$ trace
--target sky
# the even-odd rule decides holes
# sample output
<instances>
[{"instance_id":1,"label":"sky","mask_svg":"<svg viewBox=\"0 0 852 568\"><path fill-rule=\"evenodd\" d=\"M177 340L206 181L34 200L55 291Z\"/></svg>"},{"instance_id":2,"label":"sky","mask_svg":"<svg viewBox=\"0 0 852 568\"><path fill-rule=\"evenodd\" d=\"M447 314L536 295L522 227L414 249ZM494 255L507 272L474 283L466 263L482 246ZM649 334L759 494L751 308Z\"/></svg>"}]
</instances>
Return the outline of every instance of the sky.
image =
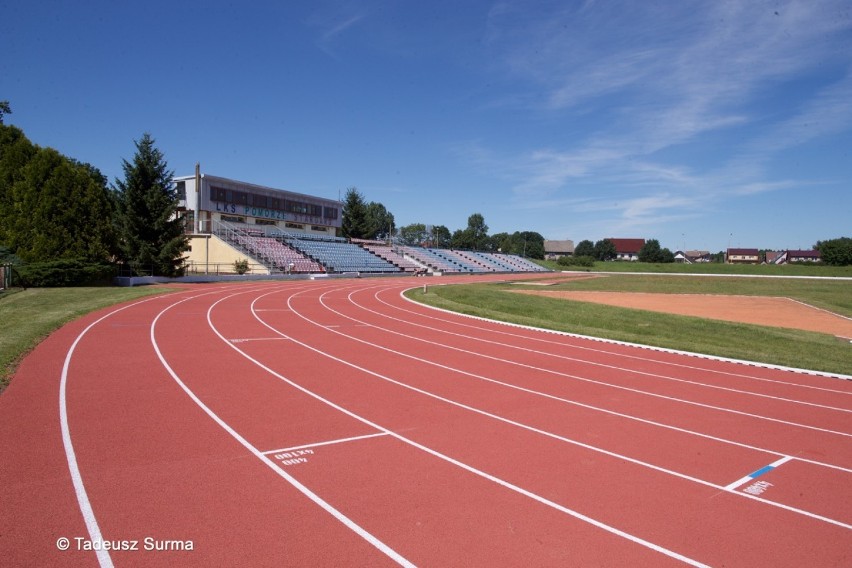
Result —
<instances>
[{"instance_id":1,"label":"sky","mask_svg":"<svg viewBox=\"0 0 852 568\"><path fill-rule=\"evenodd\" d=\"M847 0L691 0L518 2L363 0L295 2L150 1L146 2L5 0L0 21L0 100L9 100L13 114L3 117L36 143L97 167L112 181L123 178L122 161L132 159L136 141L149 131L175 175L191 175L198 161L203 173L335 199L352 187L389 209L400 227L414 222L463 229L471 213L482 213L491 233L535 230L547 239L655 238L670 249L722 250L726 248L810 249L817 241L852 235L852 4Z\"/></svg>"}]
</instances>

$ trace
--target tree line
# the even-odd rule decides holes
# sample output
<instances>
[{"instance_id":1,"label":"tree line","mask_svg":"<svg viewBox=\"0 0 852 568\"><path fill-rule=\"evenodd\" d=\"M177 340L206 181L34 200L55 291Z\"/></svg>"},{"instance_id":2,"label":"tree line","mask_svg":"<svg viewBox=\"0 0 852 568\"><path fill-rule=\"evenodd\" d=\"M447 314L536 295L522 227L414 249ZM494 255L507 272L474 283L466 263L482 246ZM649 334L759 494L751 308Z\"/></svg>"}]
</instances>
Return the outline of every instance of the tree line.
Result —
<instances>
[{"instance_id":1,"label":"tree line","mask_svg":"<svg viewBox=\"0 0 852 568\"><path fill-rule=\"evenodd\" d=\"M0 262L13 264L23 273L44 274L53 265L63 274L57 282L68 284L68 270L78 270L84 279L93 274L102 276L114 273L121 264L139 273L175 276L182 273L182 255L188 248L188 238L184 233L183 220L176 215L178 200L172 179L173 174L150 134L146 133L136 143L136 153L131 161L123 160L123 179L117 179L111 184L96 167L61 154L58 150L33 144L18 127L3 124L0 119ZM0 118L11 111L6 101L0 101Z\"/></svg>"},{"instance_id":2,"label":"tree line","mask_svg":"<svg viewBox=\"0 0 852 568\"><path fill-rule=\"evenodd\" d=\"M423 223L414 223L400 227L395 227L393 215L381 203L367 202L362 193L355 187L350 187L347 191L343 202L342 225L342 235L346 238L387 240L392 239L403 245L436 248L448 248L489 252L500 252L539 259L544 259L544 237L538 233L531 231L517 231L512 234L506 233L488 234L489 229L482 214L476 213L469 216L467 227L452 232L444 225L429 226Z\"/></svg>"}]
</instances>

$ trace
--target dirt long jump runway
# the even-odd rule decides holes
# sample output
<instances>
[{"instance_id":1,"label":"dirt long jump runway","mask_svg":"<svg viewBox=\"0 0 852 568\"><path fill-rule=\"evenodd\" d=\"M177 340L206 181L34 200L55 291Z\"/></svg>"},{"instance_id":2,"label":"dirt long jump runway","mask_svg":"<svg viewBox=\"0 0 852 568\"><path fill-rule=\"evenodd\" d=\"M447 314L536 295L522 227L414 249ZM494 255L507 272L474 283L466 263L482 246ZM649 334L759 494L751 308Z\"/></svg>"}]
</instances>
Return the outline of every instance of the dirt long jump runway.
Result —
<instances>
[{"instance_id":1,"label":"dirt long jump runway","mask_svg":"<svg viewBox=\"0 0 852 568\"><path fill-rule=\"evenodd\" d=\"M423 281L369 279L195 287L105 310L63 327L27 357L0 402L4 431L0 441L0 557L4 566L666 566L849 566L852 552L852 382L638 349L474 320L412 304L400 292Z\"/></svg>"},{"instance_id":2,"label":"dirt long jump runway","mask_svg":"<svg viewBox=\"0 0 852 568\"><path fill-rule=\"evenodd\" d=\"M639 292L571 291L536 291L515 291L522 293L604 304L608 305L728 321L804 330L832 334L840 337L852 339L852 319L817 308L789 298L776 297L725 295L645 293Z\"/></svg>"}]
</instances>

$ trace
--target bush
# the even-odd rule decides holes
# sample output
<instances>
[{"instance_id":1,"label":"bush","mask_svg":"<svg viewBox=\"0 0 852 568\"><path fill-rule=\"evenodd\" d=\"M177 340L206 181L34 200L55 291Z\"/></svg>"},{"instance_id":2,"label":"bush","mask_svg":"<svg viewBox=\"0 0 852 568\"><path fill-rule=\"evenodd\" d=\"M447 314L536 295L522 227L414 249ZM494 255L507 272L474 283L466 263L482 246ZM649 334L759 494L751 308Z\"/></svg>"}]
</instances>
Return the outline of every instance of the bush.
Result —
<instances>
[{"instance_id":1,"label":"bush","mask_svg":"<svg viewBox=\"0 0 852 568\"><path fill-rule=\"evenodd\" d=\"M562 256L557 260L557 264L561 266L571 266L590 267L594 267L595 259L590 256Z\"/></svg>"},{"instance_id":2,"label":"bush","mask_svg":"<svg viewBox=\"0 0 852 568\"><path fill-rule=\"evenodd\" d=\"M26 287L61 287L110 284L117 273L116 267L111 264L90 262L74 259L65 259L53 261L18 265L15 269L13 276L15 285L21 284Z\"/></svg>"},{"instance_id":3,"label":"bush","mask_svg":"<svg viewBox=\"0 0 852 568\"><path fill-rule=\"evenodd\" d=\"M247 259L240 259L234 261L234 268L237 274L242 275L246 273L249 268L249 264Z\"/></svg>"}]
</instances>

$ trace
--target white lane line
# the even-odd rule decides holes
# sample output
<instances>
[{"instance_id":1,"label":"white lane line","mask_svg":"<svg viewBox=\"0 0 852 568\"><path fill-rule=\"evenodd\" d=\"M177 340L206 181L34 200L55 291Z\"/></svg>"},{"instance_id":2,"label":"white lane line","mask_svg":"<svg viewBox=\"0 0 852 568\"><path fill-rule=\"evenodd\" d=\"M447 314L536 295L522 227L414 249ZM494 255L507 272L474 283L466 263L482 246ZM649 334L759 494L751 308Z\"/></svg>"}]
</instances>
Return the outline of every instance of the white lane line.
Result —
<instances>
[{"instance_id":1,"label":"white lane line","mask_svg":"<svg viewBox=\"0 0 852 568\"><path fill-rule=\"evenodd\" d=\"M239 343L259 341L281 341L285 339L281 337L259 337L257 338L234 338L229 340L233 343Z\"/></svg>"},{"instance_id":2,"label":"white lane line","mask_svg":"<svg viewBox=\"0 0 852 568\"><path fill-rule=\"evenodd\" d=\"M795 459L793 456L786 456L782 458L732 483L725 487L726 490L731 491L748 482L774 469L783 464Z\"/></svg>"},{"instance_id":3,"label":"white lane line","mask_svg":"<svg viewBox=\"0 0 852 568\"><path fill-rule=\"evenodd\" d=\"M624 346L636 349L685 356L704 360L731 363L747 367L756 367L830 378L852 380L852 375L846 375L794 368L716 356L590 336L569 332L535 327L457 312L417 302L405 296L405 292L413 288L398 289L394 287L394 291L399 290L398 295L407 304L455 317L489 323L494 325L592 342L620 346ZM656 364L770 383L835 393L852 397L852 392L755 376L747 374L678 363L576 344L528 336L489 328L488 332L561 347L604 354L609 356L639 360ZM381 300L385 304L396 310L460 327L482 329L481 327L402 308Z\"/></svg>"},{"instance_id":4,"label":"white lane line","mask_svg":"<svg viewBox=\"0 0 852 568\"><path fill-rule=\"evenodd\" d=\"M191 389L182 381L163 356L156 339L156 326L161 316L174 306L186 300L182 300L162 310L151 323L150 332L150 339L156 353L162 365L177 384L203 411L238 442L285 480L316 504L366 541L401 566L410 567L416 566L349 518L285 471L244 438L199 399ZM233 296L228 296L213 303L207 313L208 324L225 343L239 352L243 353L217 331L210 318L212 308L223 300Z\"/></svg>"},{"instance_id":5,"label":"white lane line","mask_svg":"<svg viewBox=\"0 0 852 568\"><path fill-rule=\"evenodd\" d=\"M724 487L717 484L658 466L633 458L568 438L467 405L418 388L357 365L302 342L277 330L262 320L256 313L255 318L272 331L286 337L295 343L331 359L380 379L457 407L536 433L631 463L642 466L705 486L725 491ZM784 504L729 490L730 494L750 499L811 518L852 530L852 525ZM315 323L294 309L295 314L313 325L325 329L322 325ZM289 296L288 303L292 308L291 299L302 292ZM273 373L271 369L257 362L259 366ZM328 330L337 334L347 336L334 330ZM230 347L240 350L232 345Z\"/></svg>"},{"instance_id":6,"label":"white lane line","mask_svg":"<svg viewBox=\"0 0 852 568\"><path fill-rule=\"evenodd\" d=\"M388 432L379 432L371 434L328 441L309 444L266 451L262 452L263 454L267 455L303 449L306 449L349 442L383 436L387 436Z\"/></svg>"},{"instance_id":7,"label":"white lane line","mask_svg":"<svg viewBox=\"0 0 852 568\"><path fill-rule=\"evenodd\" d=\"M212 330L229 346L250 361L273 376L330 407L403 442L458 467L584 522L627 540L693 566L702 567L706 565L692 559L592 518L529 491L420 444L328 400L278 373L227 341L212 322L209 315L218 303L228 298L224 298L211 306L208 315L208 322ZM360 370L373 374L354 365L343 361L309 346L299 343L307 348ZM252 304L252 313L260 323L285 337L288 337L264 322L253 309L257 298ZM291 337L294 342L300 343Z\"/></svg>"},{"instance_id":8,"label":"white lane line","mask_svg":"<svg viewBox=\"0 0 852 568\"><path fill-rule=\"evenodd\" d=\"M59 400L60 422L62 438L67 461L78 504L89 534L90 542L99 543L104 540L82 479L72 441L68 421L66 393L67 389L68 373L73 355L78 345L83 338L93 327L114 314L142 302L138 302L113 311L107 314L88 325L76 338L67 352L62 369L59 392ZM97 547L96 554L99 565L103 568L113 567L113 565L109 551L103 547Z\"/></svg>"}]
</instances>

